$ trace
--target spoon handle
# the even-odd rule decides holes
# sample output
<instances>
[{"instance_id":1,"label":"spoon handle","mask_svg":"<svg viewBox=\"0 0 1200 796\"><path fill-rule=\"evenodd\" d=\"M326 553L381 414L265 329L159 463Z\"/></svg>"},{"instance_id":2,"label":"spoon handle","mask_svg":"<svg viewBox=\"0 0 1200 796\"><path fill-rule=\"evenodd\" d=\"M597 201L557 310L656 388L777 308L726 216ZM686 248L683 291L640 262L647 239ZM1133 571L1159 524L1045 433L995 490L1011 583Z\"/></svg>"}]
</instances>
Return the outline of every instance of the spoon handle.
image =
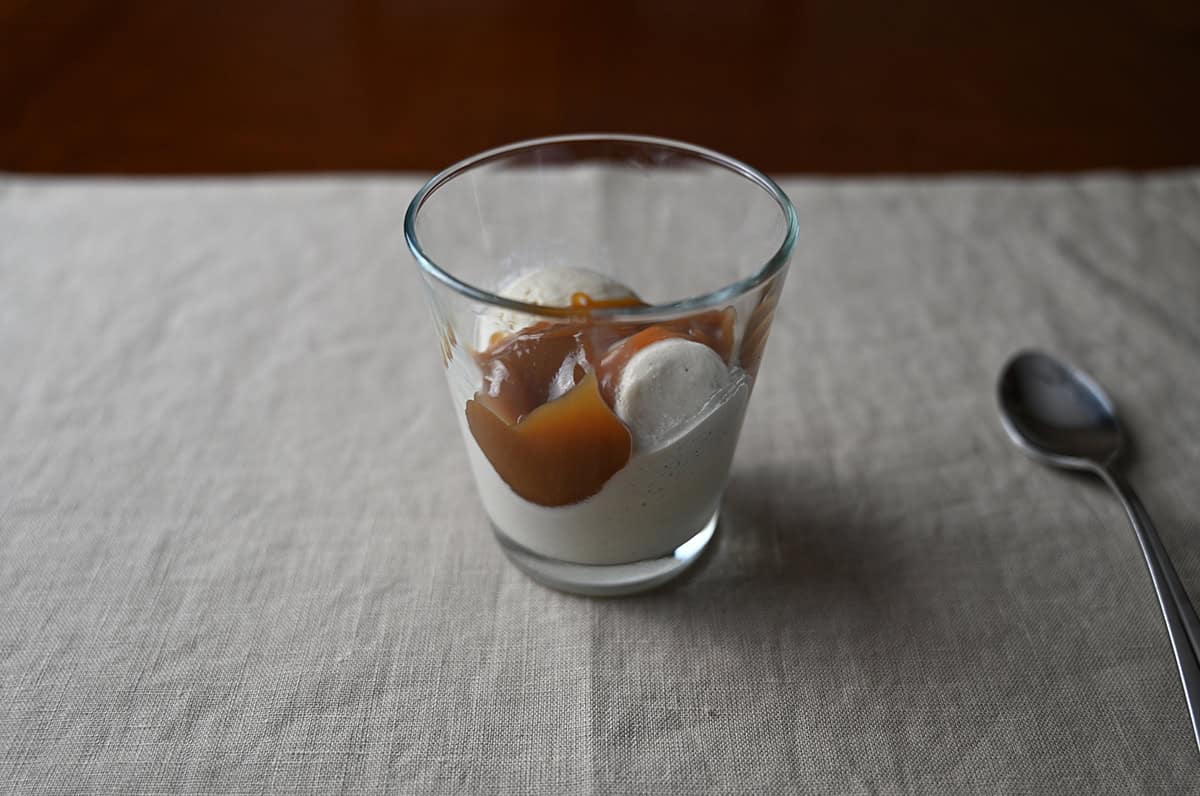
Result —
<instances>
[{"instance_id":1,"label":"spoon handle","mask_svg":"<svg viewBox=\"0 0 1200 796\"><path fill-rule=\"evenodd\" d=\"M1131 487L1120 474L1109 468L1101 468L1099 473L1120 499L1129 517L1145 558L1160 604L1179 670L1197 744L1200 745L1200 621L1145 508Z\"/></svg>"}]
</instances>

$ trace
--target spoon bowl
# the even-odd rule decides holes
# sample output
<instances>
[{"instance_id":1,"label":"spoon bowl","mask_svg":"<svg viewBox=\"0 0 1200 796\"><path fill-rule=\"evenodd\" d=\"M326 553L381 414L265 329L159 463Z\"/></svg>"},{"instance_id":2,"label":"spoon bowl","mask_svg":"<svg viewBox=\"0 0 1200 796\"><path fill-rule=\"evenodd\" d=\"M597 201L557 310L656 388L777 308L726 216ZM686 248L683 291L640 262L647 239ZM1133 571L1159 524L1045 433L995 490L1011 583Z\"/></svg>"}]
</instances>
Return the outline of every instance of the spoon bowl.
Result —
<instances>
[{"instance_id":1,"label":"spoon bowl","mask_svg":"<svg viewBox=\"0 0 1200 796\"><path fill-rule=\"evenodd\" d=\"M1118 457L1123 446L1123 436L1114 404L1102 388L1083 372L1041 352L1024 350L1011 358L1002 370L998 386L998 397L1003 425L1014 442L1029 454L1060 467L1092 470L1109 465Z\"/></svg>"}]
</instances>

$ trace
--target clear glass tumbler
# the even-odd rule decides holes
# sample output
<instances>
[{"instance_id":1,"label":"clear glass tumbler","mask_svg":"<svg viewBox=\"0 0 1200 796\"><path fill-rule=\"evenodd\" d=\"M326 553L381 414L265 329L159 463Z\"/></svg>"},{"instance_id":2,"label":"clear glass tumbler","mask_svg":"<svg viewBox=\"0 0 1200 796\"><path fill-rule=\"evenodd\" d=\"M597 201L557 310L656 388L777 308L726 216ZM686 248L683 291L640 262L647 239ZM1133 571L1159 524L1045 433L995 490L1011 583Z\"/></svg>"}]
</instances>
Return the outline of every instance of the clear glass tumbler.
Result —
<instances>
[{"instance_id":1,"label":"clear glass tumbler","mask_svg":"<svg viewBox=\"0 0 1200 796\"><path fill-rule=\"evenodd\" d=\"M518 567L540 582L562 590L592 595L626 594L653 587L683 572L700 556L716 530L720 501L797 232L796 212L782 190L761 172L719 153L675 141L627 135L574 135L523 142L479 154L435 175L414 197L405 216L405 239L420 268L436 326L454 410L461 427L478 492L503 550Z\"/></svg>"}]
</instances>

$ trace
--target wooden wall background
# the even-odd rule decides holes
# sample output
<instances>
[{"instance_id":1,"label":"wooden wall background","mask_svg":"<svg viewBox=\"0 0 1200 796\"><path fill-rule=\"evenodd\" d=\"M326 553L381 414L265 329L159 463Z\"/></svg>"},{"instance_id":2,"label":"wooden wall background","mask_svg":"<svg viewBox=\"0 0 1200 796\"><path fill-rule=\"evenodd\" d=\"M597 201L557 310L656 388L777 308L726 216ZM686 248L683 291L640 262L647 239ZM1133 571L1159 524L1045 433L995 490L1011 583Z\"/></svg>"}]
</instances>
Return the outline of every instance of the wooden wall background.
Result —
<instances>
[{"instance_id":1,"label":"wooden wall background","mask_svg":"<svg viewBox=\"0 0 1200 796\"><path fill-rule=\"evenodd\" d=\"M483 148L526 137L570 131L635 131L679 137L723 150L776 172L852 173L1072 170L1115 167L1141 169L1200 164L1200 2L917 0L913 2L806 0L484 2L480 0L250 0L0 0L0 170L65 173L211 173L272 171L434 169Z\"/></svg>"}]
</instances>

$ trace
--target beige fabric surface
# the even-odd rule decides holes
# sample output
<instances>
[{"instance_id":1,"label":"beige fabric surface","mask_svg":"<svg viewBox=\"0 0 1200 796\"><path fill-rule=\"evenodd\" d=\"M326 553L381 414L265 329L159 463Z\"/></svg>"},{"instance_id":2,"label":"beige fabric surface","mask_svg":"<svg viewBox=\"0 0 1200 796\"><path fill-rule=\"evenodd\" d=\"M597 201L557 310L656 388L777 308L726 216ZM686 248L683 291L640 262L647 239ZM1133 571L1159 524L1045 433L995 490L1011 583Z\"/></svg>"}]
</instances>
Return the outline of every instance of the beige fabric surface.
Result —
<instances>
[{"instance_id":1,"label":"beige fabric surface","mask_svg":"<svg viewBox=\"0 0 1200 796\"><path fill-rule=\"evenodd\" d=\"M717 549L684 581L646 596L600 602L546 591L509 565L493 542L471 484L414 266L403 247L399 221L417 178L345 178L188 181L71 181L0 178L0 789L16 793L238 792L741 793L1200 793L1200 763L1162 622L1136 543L1115 500L1092 481L1052 473L1023 458L1004 438L994 409L993 376L1010 351L1033 344L1071 357L1109 386L1137 440L1129 469L1188 588L1200 589L1200 172L1139 177L861 181L783 180L801 217L801 239L740 445Z\"/></svg>"}]
</instances>

